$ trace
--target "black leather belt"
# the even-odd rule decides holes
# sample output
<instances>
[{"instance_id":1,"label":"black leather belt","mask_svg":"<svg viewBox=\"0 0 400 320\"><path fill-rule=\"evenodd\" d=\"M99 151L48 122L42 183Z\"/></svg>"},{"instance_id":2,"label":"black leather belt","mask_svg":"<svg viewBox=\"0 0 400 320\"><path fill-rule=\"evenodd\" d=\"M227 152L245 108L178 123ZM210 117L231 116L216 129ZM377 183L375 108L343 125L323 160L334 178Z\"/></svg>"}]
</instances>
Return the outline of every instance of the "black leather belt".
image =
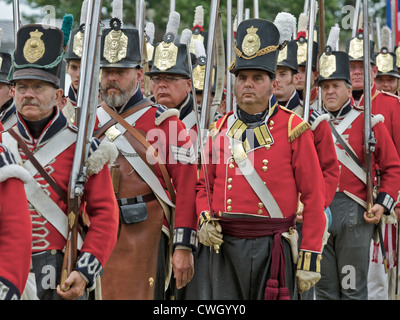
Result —
<instances>
[{"instance_id":1,"label":"black leather belt","mask_svg":"<svg viewBox=\"0 0 400 320\"><path fill-rule=\"evenodd\" d=\"M145 195L141 195L131 198L127 198L117 199L117 202L119 206L127 205L131 204L135 204L143 202L148 202L156 199L155 195L152 193L150 193Z\"/></svg>"}]
</instances>

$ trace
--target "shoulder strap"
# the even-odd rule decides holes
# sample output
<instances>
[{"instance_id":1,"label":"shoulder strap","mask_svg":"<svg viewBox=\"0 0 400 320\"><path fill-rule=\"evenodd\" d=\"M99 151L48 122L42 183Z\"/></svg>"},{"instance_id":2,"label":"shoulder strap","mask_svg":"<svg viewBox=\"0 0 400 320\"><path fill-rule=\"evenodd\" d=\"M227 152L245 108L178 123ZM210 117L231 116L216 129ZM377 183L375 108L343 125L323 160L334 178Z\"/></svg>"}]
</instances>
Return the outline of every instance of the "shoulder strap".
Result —
<instances>
[{"instance_id":1,"label":"shoulder strap","mask_svg":"<svg viewBox=\"0 0 400 320\"><path fill-rule=\"evenodd\" d=\"M67 195L54 180L46 171L40 164L35 157L31 152L28 147L20 136L11 128L6 131L18 142L18 144L22 149L27 157L38 171L40 174L46 181L51 187L60 197L66 204L67 202Z\"/></svg>"},{"instance_id":2,"label":"shoulder strap","mask_svg":"<svg viewBox=\"0 0 400 320\"><path fill-rule=\"evenodd\" d=\"M359 166L362 168L364 167L360 160L359 160L357 156L354 152L343 139L339 133L338 133L333 124L329 121L328 122L332 132L336 139L339 143L344 149L347 153L353 160Z\"/></svg>"},{"instance_id":3,"label":"shoulder strap","mask_svg":"<svg viewBox=\"0 0 400 320\"><path fill-rule=\"evenodd\" d=\"M133 127L120 115L114 111L106 105L102 105L103 109L114 119L121 125L137 140L148 150L153 154L156 159L162 174L172 201L175 205L176 199L175 191L171 183L171 179L165 165L164 165L162 160L159 157L158 153L150 143ZM143 159L147 159L144 156ZM149 165L147 161L145 162Z\"/></svg>"},{"instance_id":4,"label":"shoulder strap","mask_svg":"<svg viewBox=\"0 0 400 320\"><path fill-rule=\"evenodd\" d=\"M142 103L137 105L137 106L131 108L125 112L123 114L123 118L129 117L132 114L142 109L152 105L155 103L151 102L153 101L147 100ZM98 138L102 136L104 133L106 131L112 126L118 122L113 118L112 118L107 122L100 128L94 133L94 137ZM101 106L105 110L104 106L109 107L104 103L102 103Z\"/></svg>"},{"instance_id":5,"label":"shoulder strap","mask_svg":"<svg viewBox=\"0 0 400 320\"><path fill-rule=\"evenodd\" d=\"M280 208L269 189L264 183L256 171L251 161L244 150L242 142L228 136L230 142L232 154L233 157L240 170L253 190L262 202L268 211L271 218L283 218L283 214ZM231 126L233 121L233 115L228 120L228 131Z\"/></svg>"}]
</instances>

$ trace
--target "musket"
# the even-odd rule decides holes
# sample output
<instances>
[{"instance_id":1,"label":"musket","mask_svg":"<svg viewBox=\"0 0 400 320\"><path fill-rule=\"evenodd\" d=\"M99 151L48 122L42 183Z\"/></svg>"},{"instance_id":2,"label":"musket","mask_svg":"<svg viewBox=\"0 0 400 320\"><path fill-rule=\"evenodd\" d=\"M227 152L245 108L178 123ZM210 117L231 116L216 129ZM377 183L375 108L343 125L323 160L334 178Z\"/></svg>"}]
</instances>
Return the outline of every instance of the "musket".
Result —
<instances>
[{"instance_id":1,"label":"musket","mask_svg":"<svg viewBox=\"0 0 400 320\"><path fill-rule=\"evenodd\" d=\"M230 63L232 62L233 42L234 44L233 34L232 11L232 0L227 0L227 11L226 34L226 89L226 114L232 110L232 102L233 98L232 94L233 90L232 91L233 76L229 70Z\"/></svg>"},{"instance_id":2,"label":"musket","mask_svg":"<svg viewBox=\"0 0 400 320\"><path fill-rule=\"evenodd\" d=\"M140 51L142 59L143 61L143 52L145 45L146 41L144 36L145 20L145 14L146 8L145 1L143 0L136 0L136 27L138 31L139 35L139 39Z\"/></svg>"},{"instance_id":3,"label":"musket","mask_svg":"<svg viewBox=\"0 0 400 320\"><path fill-rule=\"evenodd\" d=\"M144 0L137 0L136 3L139 6L136 8L137 14L137 25L139 36L140 49L142 60L143 72L143 76L145 96L149 97L151 93L150 92L150 83L149 76L145 75L149 70L149 60L146 43L145 25L146 5Z\"/></svg>"},{"instance_id":4,"label":"musket","mask_svg":"<svg viewBox=\"0 0 400 320\"><path fill-rule=\"evenodd\" d=\"M325 15L324 4L324 0L318 0L319 14L319 52L321 53L324 51L325 47Z\"/></svg>"},{"instance_id":5,"label":"musket","mask_svg":"<svg viewBox=\"0 0 400 320\"><path fill-rule=\"evenodd\" d=\"M99 79L100 43L100 20L102 4L102 0L89 0L88 7L88 12L85 25L83 53L82 52L80 78L78 91L79 93L77 102L78 116L77 123L79 123L74 157L70 178L68 193L68 226L67 241L61 275L61 286L74 269L77 259L77 247L78 219L80 214L81 200L84 190L84 186L87 179L87 170L85 162L88 157L92 135L95 123L98 94Z\"/></svg>"},{"instance_id":6,"label":"musket","mask_svg":"<svg viewBox=\"0 0 400 320\"><path fill-rule=\"evenodd\" d=\"M215 91L214 96L210 110L209 118L208 123L208 128L214 120L215 114L217 109L221 104L223 96L224 87L225 81L225 57L224 40L223 35L221 14L222 13L218 12L216 24L215 37L216 39L215 44L216 62L217 66L215 86ZM209 71L211 80L213 76L213 65ZM212 79L210 85L212 88Z\"/></svg>"},{"instance_id":7,"label":"musket","mask_svg":"<svg viewBox=\"0 0 400 320\"><path fill-rule=\"evenodd\" d=\"M305 0L303 9L303 13L307 14L309 8L309 4L310 0Z\"/></svg>"},{"instance_id":8,"label":"musket","mask_svg":"<svg viewBox=\"0 0 400 320\"><path fill-rule=\"evenodd\" d=\"M363 29L364 39L363 43L364 63L364 149L366 166L367 176L367 211L370 210L373 205L373 189L372 166L372 153L373 153L376 141L375 142L371 125L371 94L370 71L370 56L369 29L368 14L364 14L368 12L368 0L363 0L363 15L364 25Z\"/></svg>"},{"instance_id":9,"label":"musket","mask_svg":"<svg viewBox=\"0 0 400 320\"><path fill-rule=\"evenodd\" d=\"M257 0L253 0L253 14L254 18L258 19L259 17L259 1Z\"/></svg>"},{"instance_id":10,"label":"musket","mask_svg":"<svg viewBox=\"0 0 400 320\"><path fill-rule=\"evenodd\" d=\"M203 97L201 109L200 126L200 130L205 130L209 128L210 122L210 109L209 107L211 104L212 77L214 61L214 49L216 42L216 32L218 21L218 15L220 0L212 0L210 8L210 15L207 44L207 52L206 67L204 84L203 93ZM200 143L203 144L204 140Z\"/></svg>"},{"instance_id":11,"label":"musket","mask_svg":"<svg viewBox=\"0 0 400 320\"><path fill-rule=\"evenodd\" d=\"M375 25L376 29L377 43L377 47L380 48L381 48L381 19L378 17L376 17L376 21Z\"/></svg>"},{"instance_id":12,"label":"musket","mask_svg":"<svg viewBox=\"0 0 400 320\"><path fill-rule=\"evenodd\" d=\"M392 37L393 48L397 47L396 46L396 18L397 14L396 5L398 1L396 0L392 0L390 1L391 11L390 9L391 15L391 23Z\"/></svg>"},{"instance_id":13,"label":"musket","mask_svg":"<svg viewBox=\"0 0 400 320\"><path fill-rule=\"evenodd\" d=\"M319 50L320 54L324 51L325 47L325 15L324 4L324 0L318 0L319 2ZM322 95L321 90L318 90L318 99L317 110L322 113ZM335 50L339 50L338 46Z\"/></svg>"},{"instance_id":14,"label":"musket","mask_svg":"<svg viewBox=\"0 0 400 320\"><path fill-rule=\"evenodd\" d=\"M244 3L243 0L237 0L237 24L239 25L243 20L244 7Z\"/></svg>"},{"instance_id":15,"label":"musket","mask_svg":"<svg viewBox=\"0 0 400 320\"><path fill-rule=\"evenodd\" d=\"M373 175L373 168L372 161L373 153L375 150L376 141L371 123L371 89L370 66L370 48L369 29L368 0L363 0L363 46L364 62L363 60L364 68L364 153L366 176L366 188L367 190L366 207L367 212L371 209L374 203L373 190L374 192ZM382 234L381 226L381 222L376 225L385 268L385 272L387 272L387 263ZM374 213L367 213L368 218L374 217Z\"/></svg>"},{"instance_id":16,"label":"musket","mask_svg":"<svg viewBox=\"0 0 400 320\"><path fill-rule=\"evenodd\" d=\"M313 38L314 32L315 18L316 0L310 0L309 13L308 35L307 38L307 55L306 66L305 89L304 104L303 119L308 122L309 117L310 107L311 85L312 59L313 61Z\"/></svg>"},{"instance_id":17,"label":"musket","mask_svg":"<svg viewBox=\"0 0 400 320\"><path fill-rule=\"evenodd\" d=\"M360 5L360 1L362 0L356 0L354 13L353 18L352 33L352 37L353 39L356 35L358 30L359 21Z\"/></svg>"},{"instance_id":18,"label":"musket","mask_svg":"<svg viewBox=\"0 0 400 320\"><path fill-rule=\"evenodd\" d=\"M205 78L203 90L203 96L201 110L200 121L197 117L198 140L201 166L203 170L204 177L210 215L213 216L212 207L210 197L211 192L209 183L207 166L208 162L206 158L204 149L205 141L203 135L203 133L208 131L210 111L208 107L211 103L212 77L214 56L214 52L216 33L216 28L219 16L218 16L220 1L218 0L212 0L210 8L209 32L208 36L207 45L208 50L207 54L206 65ZM218 254L219 250L219 246L215 244L214 249ZM223 64L218 67L222 69Z\"/></svg>"},{"instance_id":19,"label":"musket","mask_svg":"<svg viewBox=\"0 0 400 320\"><path fill-rule=\"evenodd\" d=\"M14 39L15 45L16 47L17 41L17 34L20 27L20 13L19 4L19 0L13 0L13 13L14 35Z\"/></svg>"},{"instance_id":20,"label":"musket","mask_svg":"<svg viewBox=\"0 0 400 320\"><path fill-rule=\"evenodd\" d=\"M176 10L175 8L176 6L175 0L170 0L170 12L172 12Z\"/></svg>"}]
</instances>

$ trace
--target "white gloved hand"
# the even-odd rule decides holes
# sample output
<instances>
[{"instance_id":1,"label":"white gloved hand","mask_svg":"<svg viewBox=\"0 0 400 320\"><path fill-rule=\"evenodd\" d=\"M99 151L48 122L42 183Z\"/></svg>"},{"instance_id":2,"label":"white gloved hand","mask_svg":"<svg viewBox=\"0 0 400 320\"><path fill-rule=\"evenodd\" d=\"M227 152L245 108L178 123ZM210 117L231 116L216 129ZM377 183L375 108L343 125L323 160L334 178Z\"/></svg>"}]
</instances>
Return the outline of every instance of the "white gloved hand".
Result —
<instances>
[{"instance_id":1,"label":"white gloved hand","mask_svg":"<svg viewBox=\"0 0 400 320\"><path fill-rule=\"evenodd\" d=\"M217 220L212 219L206 221L200 226L199 235L199 242L206 246L215 246L215 245L219 246L223 243L223 239L222 230L221 226Z\"/></svg>"},{"instance_id":2,"label":"white gloved hand","mask_svg":"<svg viewBox=\"0 0 400 320\"><path fill-rule=\"evenodd\" d=\"M320 280L321 276L319 272L310 271L298 270L297 269L296 275L298 291L300 293L302 293L308 290L312 287Z\"/></svg>"}]
</instances>

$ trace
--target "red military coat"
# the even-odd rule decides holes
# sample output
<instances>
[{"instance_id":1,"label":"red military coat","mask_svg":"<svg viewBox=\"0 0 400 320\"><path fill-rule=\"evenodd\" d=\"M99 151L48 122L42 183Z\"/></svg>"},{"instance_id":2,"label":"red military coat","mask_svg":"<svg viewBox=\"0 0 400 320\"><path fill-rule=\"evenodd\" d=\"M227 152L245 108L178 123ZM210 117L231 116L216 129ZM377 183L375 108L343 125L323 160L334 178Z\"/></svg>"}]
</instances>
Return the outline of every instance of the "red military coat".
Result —
<instances>
[{"instance_id":1,"label":"red military coat","mask_svg":"<svg viewBox=\"0 0 400 320\"><path fill-rule=\"evenodd\" d=\"M265 143L261 143L255 148L247 151L248 158L252 160L255 169L271 192L281 210L284 217L289 217L296 213L298 200L298 193L301 193L301 201L304 205L303 239L301 245L301 250L310 252L314 255L321 252L322 238L325 226L324 205L324 182L313 140L313 136L308 124L292 112L278 105L273 95L269 103L271 112L267 121L262 126L267 126L271 140ZM211 194L207 194L203 169L197 186L198 191L196 204L198 215L203 211L210 211L208 204L208 196L211 203L211 211L216 214L222 212L241 213L251 215L269 216L268 212L239 170L233 159L227 134L227 117L237 117L231 112L218 121L216 125L217 131L213 137L209 137L205 148L206 152L208 180Z\"/></svg>"},{"instance_id":2,"label":"red military coat","mask_svg":"<svg viewBox=\"0 0 400 320\"><path fill-rule=\"evenodd\" d=\"M85 184L84 197L85 210L89 217L90 224L83 243L77 265L78 266L80 259L84 259L86 262L75 268L84 274L89 281L89 285L93 285L95 277L100 274L116 242L118 222L118 211L108 168L105 163L97 163L99 172L90 176ZM63 250L67 241L61 233L32 207L30 207L30 212L32 223L33 243L32 252L39 252L45 250ZM69 126L66 119L58 108L55 108L55 115L37 140L33 139L21 115L17 113L18 119L16 129L29 148L33 152L45 147L48 142L53 138L57 139L57 134L64 130L76 130ZM75 142L62 152L44 168L64 192L68 194L68 187L75 150ZM38 172L34 178L49 195L50 197L61 209L67 216L67 205L60 197L48 184ZM99 140L93 140L90 155L92 155L99 146ZM19 149L20 155L23 162L27 159L23 152ZM4 133L2 132L0 138L2 142Z\"/></svg>"},{"instance_id":3,"label":"red military coat","mask_svg":"<svg viewBox=\"0 0 400 320\"><path fill-rule=\"evenodd\" d=\"M395 149L393 142L386 129L383 123L379 122L379 115L373 118L373 131L377 142L373 156L373 167L378 166L381 170L381 184L376 202L382 205L390 211L393 207L400 189L400 160ZM361 163L365 163L364 158L364 136L363 132L364 126L364 117L361 113L343 133L342 136L346 138L359 159ZM345 166L341 164L340 169L340 179L338 187L339 192L348 192L365 201L367 193L365 184ZM350 104L343 108L341 112L333 122L335 124L339 124L350 109ZM342 146L338 145L339 149ZM374 169L373 173L375 177Z\"/></svg>"},{"instance_id":4,"label":"red military coat","mask_svg":"<svg viewBox=\"0 0 400 320\"><path fill-rule=\"evenodd\" d=\"M393 141L398 155L400 156L400 129L399 131L400 123L400 104L399 97L392 94L380 91L376 89L376 85L375 82L371 90L371 114L379 114L383 115L384 119L384 123ZM356 107L364 108L364 96L362 96L359 102Z\"/></svg>"},{"instance_id":5,"label":"red military coat","mask_svg":"<svg viewBox=\"0 0 400 320\"><path fill-rule=\"evenodd\" d=\"M0 147L0 255L0 300L7 299L19 299L24 289L28 276L30 268L32 240L32 230L29 212L24 187L24 181L28 176L28 172L24 169L18 166L7 148L2 145Z\"/></svg>"},{"instance_id":6,"label":"red military coat","mask_svg":"<svg viewBox=\"0 0 400 320\"><path fill-rule=\"evenodd\" d=\"M314 142L320 164L324 179L325 185L325 209L329 206L336 192L339 179L339 166L334 148L334 145L330 128L327 120L329 120L329 116L321 114L317 110L313 110L309 116L309 121L314 137ZM291 110L301 117L303 116L297 112L303 112L303 107L299 108L300 99L296 90L287 104L288 109ZM314 96L317 96L318 91L316 86L312 92Z\"/></svg>"},{"instance_id":7,"label":"red military coat","mask_svg":"<svg viewBox=\"0 0 400 320\"><path fill-rule=\"evenodd\" d=\"M154 104L135 123L135 128L140 131L145 133L147 141L154 147L166 168L171 179L176 193L175 214L174 228L176 233L179 229L181 236L174 240L174 245L182 245L190 247L195 250L197 246L196 236L197 230L197 218L195 210L196 185L197 181L196 160L192 143L184 124L179 118L179 111L175 109L169 109L162 105ZM155 172L157 177L169 197L168 189L160 168L156 163ZM129 106L140 103L142 96L136 93L126 105ZM164 216L164 226L169 230L169 223ZM135 186L132 186L132 190L135 191ZM193 130L191 136L196 132Z\"/></svg>"}]
</instances>

